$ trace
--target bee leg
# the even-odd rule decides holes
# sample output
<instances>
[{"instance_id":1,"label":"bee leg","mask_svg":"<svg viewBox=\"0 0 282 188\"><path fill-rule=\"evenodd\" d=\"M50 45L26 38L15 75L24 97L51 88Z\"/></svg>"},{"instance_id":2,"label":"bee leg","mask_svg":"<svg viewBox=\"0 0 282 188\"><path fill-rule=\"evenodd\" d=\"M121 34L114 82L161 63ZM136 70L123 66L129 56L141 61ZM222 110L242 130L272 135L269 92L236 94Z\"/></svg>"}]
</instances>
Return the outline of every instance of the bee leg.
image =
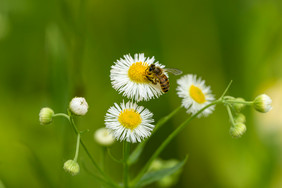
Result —
<instances>
[{"instance_id":1,"label":"bee leg","mask_svg":"<svg viewBox=\"0 0 282 188\"><path fill-rule=\"evenodd\" d=\"M156 80L154 79L152 79L148 76L145 77L149 80L149 81L155 85L157 84Z\"/></svg>"},{"instance_id":2,"label":"bee leg","mask_svg":"<svg viewBox=\"0 0 282 188\"><path fill-rule=\"evenodd\" d=\"M157 85L158 81L158 79L154 78L152 82L154 85Z\"/></svg>"}]
</instances>

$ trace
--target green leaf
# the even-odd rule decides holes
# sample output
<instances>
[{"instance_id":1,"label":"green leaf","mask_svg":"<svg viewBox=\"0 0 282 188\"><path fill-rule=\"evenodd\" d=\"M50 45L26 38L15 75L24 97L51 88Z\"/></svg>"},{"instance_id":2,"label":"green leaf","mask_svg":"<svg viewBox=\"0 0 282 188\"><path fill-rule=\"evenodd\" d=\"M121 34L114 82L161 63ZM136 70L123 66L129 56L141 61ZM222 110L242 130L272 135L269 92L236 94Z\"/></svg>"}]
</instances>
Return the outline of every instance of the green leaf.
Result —
<instances>
[{"instance_id":1,"label":"green leaf","mask_svg":"<svg viewBox=\"0 0 282 188\"><path fill-rule=\"evenodd\" d=\"M166 168L161 170L150 172L149 172L145 174L144 175L136 185L135 187L142 187L146 185L150 184L159 180L174 173L179 170L179 169L183 167L188 158L188 156L187 155L185 158L174 166L170 168Z\"/></svg>"}]
</instances>

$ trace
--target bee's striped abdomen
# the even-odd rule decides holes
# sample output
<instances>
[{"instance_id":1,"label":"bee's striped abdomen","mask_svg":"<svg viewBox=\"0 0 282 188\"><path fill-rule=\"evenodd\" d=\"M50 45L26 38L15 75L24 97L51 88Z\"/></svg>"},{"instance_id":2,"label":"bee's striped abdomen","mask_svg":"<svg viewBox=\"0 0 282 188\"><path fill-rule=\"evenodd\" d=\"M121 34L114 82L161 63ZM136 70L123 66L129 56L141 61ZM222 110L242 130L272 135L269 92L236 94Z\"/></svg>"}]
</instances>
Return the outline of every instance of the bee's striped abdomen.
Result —
<instances>
[{"instance_id":1,"label":"bee's striped abdomen","mask_svg":"<svg viewBox=\"0 0 282 188\"><path fill-rule=\"evenodd\" d=\"M163 75L159 76L159 81L162 91L165 93L168 91L170 86L169 81L166 75L162 74Z\"/></svg>"}]
</instances>

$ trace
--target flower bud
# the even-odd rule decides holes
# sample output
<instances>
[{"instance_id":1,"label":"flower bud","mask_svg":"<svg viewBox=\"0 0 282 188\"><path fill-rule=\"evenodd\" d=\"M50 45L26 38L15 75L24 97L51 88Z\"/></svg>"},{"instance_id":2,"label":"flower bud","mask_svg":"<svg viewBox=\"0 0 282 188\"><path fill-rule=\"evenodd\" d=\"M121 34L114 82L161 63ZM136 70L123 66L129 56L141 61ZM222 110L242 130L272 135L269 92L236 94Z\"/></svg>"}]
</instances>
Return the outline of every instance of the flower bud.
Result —
<instances>
[{"instance_id":1,"label":"flower bud","mask_svg":"<svg viewBox=\"0 0 282 188\"><path fill-rule=\"evenodd\" d=\"M232 137L238 138L242 136L246 131L246 127L245 124L241 123L236 123L235 125L230 128L230 133Z\"/></svg>"},{"instance_id":2,"label":"flower bud","mask_svg":"<svg viewBox=\"0 0 282 188\"><path fill-rule=\"evenodd\" d=\"M65 171L69 173L74 176L75 175L77 175L79 173L80 169L79 165L76 161L72 160L69 160L64 163L64 167L63 167Z\"/></svg>"},{"instance_id":3,"label":"flower bud","mask_svg":"<svg viewBox=\"0 0 282 188\"><path fill-rule=\"evenodd\" d=\"M151 164L149 168L149 171L155 171L159 170L163 168L163 160L162 160L159 158L158 158L154 160Z\"/></svg>"},{"instance_id":4,"label":"flower bud","mask_svg":"<svg viewBox=\"0 0 282 188\"><path fill-rule=\"evenodd\" d=\"M167 187L171 187L178 181L175 181L179 178L177 176L169 175L171 176L166 176L159 180L157 183L159 186L160 187L164 188Z\"/></svg>"},{"instance_id":5,"label":"flower bud","mask_svg":"<svg viewBox=\"0 0 282 188\"><path fill-rule=\"evenodd\" d=\"M234 103L233 106L236 111L239 112L243 109L246 105L242 103ZM236 98L235 101L238 102L244 102L246 101L242 98Z\"/></svg>"},{"instance_id":6,"label":"flower bud","mask_svg":"<svg viewBox=\"0 0 282 188\"><path fill-rule=\"evenodd\" d=\"M240 113L236 114L236 116L234 118L234 122L237 123L245 123L246 122L246 118L244 114Z\"/></svg>"},{"instance_id":7,"label":"flower bud","mask_svg":"<svg viewBox=\"0 0 282 188\"><path fill-rule=\"evenodd\" d=\"M267 95L266 94L262 94L262 95L257 96L254 101L253 105L256 110L260 112L265 113L271 110L272 109L271 102L272 104L272 99Z\"/></svg>"},{"instance_id":8,"label":"flower bud","mask_svg":"<svg viewBox=\"0 0 282 188\"><path fill-rule=\"evenodd\" d=\"M41 109L39 115L39 120L41 125L46 125L51 123L53 118L54 112L51 108L45 107Z\"/></svg>"},{"instance_id":9,"label":"flower bud","mask_svg":"<svg viewBox=\"0 0 282 188\"><path fill-rule=\"evenodd\" d=\"M69 108L73 114L80 116L82 116L86 114L88 110L88 105L85 99L86 98L80 97L76 97L72 99L69 105Z\"/></svg>"},{"instance_id":10,"label":"flower bud","mask_svg":"<svg viewBox=\"0 0 282 188\"><path fill-rule=\"evenodd\" d=\"M96 142L103 146L109 146L113 144L115 140L114 136L108 131L109 130L105 128L101 128L97 130L94 134L94 138Z\"/></svg>"}]
</instances>

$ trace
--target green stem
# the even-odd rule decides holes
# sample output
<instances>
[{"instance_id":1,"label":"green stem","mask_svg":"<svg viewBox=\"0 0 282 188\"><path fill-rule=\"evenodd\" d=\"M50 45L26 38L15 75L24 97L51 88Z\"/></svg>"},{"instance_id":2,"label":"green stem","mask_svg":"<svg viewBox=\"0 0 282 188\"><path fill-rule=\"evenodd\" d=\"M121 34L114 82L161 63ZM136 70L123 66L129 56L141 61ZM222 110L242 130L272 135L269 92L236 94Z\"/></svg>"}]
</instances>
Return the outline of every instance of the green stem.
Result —
<instances>
[{"instance_id":1,"label":"green stem","mask_svg":"<svg viewBox=\"0 0 282 188\"><path fill-rule=\"evenodd\" d=\"M76 151L74 159L75 162L77 162L77 160L79 152L79 148L80 144L79 145L80 141L80 133L79 135L78 133L77 138Z\"/></svg>"},{"instance_id":2,"label":"green stem","mask_svg":"<svg viewBox=\"0 0 282 188\"><path fill-rule=\"evenodd\" d=\"M96 168L103 176L105 175L103 171L102 170L95 161L94 159L88 150L86 146L82 140L80 138L80 143L84 149L86 153L90 159L93 164ZM72 117L71 115L70 120L70 124L71 124L73 129L78 136L79 132L76 126Z\"/></svg>"},{"instance_id":3,"label":"green stem","mask_svg":"<svg viewBox=\"0 0 282 188\"><path fill-rule=\"evenodd\" d=\"M138 158L141 155L142 151L146 144L149 140L157 131L159 129L169 120L183 107L181 106L179 106L169 114L166 116L160 119L156 124L151 136L142 142L138 144L138 145L134 150L130 156L128 161L129 165L133 164Z\"/></svg>"},{"instance_id":4,"label":"green stem","mask_svg":"<svg viewBox=\"0 0 282 188\"><path fill-rule=\"evenodd\" d=\"M109 182L109 185L110 183L112 187L117 187L117 188L121 186L116 185L110 178L106 176L104 172L98 165L88 150L86 146L82 140L83 139L79 139L80 141L81 146L82 146L86 153L89 158L95 167L99 172L105 179L105 181ZM72 115L71 117L71 112L69 117L67 114L61 113L56 113L58 114L54 114L53 117L59 116L64 117L69 120L69 121L71 125L71 126L76 134L76 135L80 135L80 133L77 128L74 121Z\"/></svg>"},{"instance_id":5,"label":"green stem","mask_svg":"<svg viewBox=\"0 0 282 188\"><path fill-rule=\"evenodd\" d=\"M233 126L235 125L235 123L231 110L229 105L226 105L226 106L228 113L230 119Z\"/></svg>"},{"instance_id":6,"label":"green stem","mask_svg":"<svg viewBox=\"0 0 282 188\"><path fill-rule=\"evenodd\" d=\"M60 117L58 116L64 117L70 121L70 117L66 114L62 113L57 113L52 116L54 117Z\"/></svg>"},{"instance_id":7,"label":"green stem","mask_svg":"<svg viewBox=\"0 0 282 188\"><path fill-rule=\"evenodd\" d=\"M228 85L219 99L221 100L225 95L229 89L233 81L234 80L231 80Z\"/></svg>"},{"instance_id":8,"label":"green stem","mask_svg":"<svg viewBox=\"0 0 282 188\"><path fill-rule=\"evenodd\" d=\"M129 173L128 164L128 159L130 151L130 143L126 141L124 141L123 146L123 171L124 169L123 174L124 184L124 188L128 188Z\"/></svg>"},{"instance_id":9,"label":"green stem","mask_svg":"<svg viewBox=\"0 0 282 188\"><path fill-rule=\"evenodd\" d=\"M98 165L88 150L86 146L82 140L80 138L80 143L84 149L86 153L95 167L104 178L105 178L109 181L110 181L108 177L106 176L104 172ZM78 136L79 132L75 124L72 116L70 116L70 121L73 129Z\"/></svg>"},{"instance_id":10,"label":"green stem","mask_svg":"<svg viewBox=\"0 0 282 188\"><path fill-rule=\"evenodd\" d=\"M115 158L111 152L109 148L107 148L107 152L109 157L114 161L118 163L123 163L123 161Z\"/></svg>"},{"instance_id":11,"label":"green stem","mask_svg":"<svg viewBox=\"0 0 282 188\"><path fill-rule=\"evenodd\" d=\"M156 131L162 127L162 125L163 125L177 113L182 107L183 106L180 106L178 107L169 114L166 116L160 119L157 123L154 130L153 131L151 137L154 133L155 134ZM144 143L143 141L142 143Z\"/></svg>"},{"instance_id":12,"label":"green stem","mask_svg":"<svg viewBox=\"0 0 282 188\"><path fill-rule=\"evenodd\" d=\"M136 177L132 182L132 185L136 185L138 182L143 176L147 171L151 164L159 155L164 149L171 141L174 138L184 129L189 122L195 118L206 109L211 106L215 105L222 102L222 100L220 99L216 101L215 101L204 107L199 111L195 114L186 120L176 129L170 134L167 138L157 149L145 165Z\"/></svg>"},{"instance_id":13,"label":"green stem","mask_svg":"<svg viewBox=\"0 0 282 188\"><path fill-rule=\"evenodd\" d=\"M223 102L227 104L231 104L238 103L242 104L251 105L255 102L251 101L243 101L229 100L224 100Z\"/></svg>"},{"instance_id":14,"label":"green stem","mask_svg":"<svg viewBox=\"0 0 282 188\"><path fill-rule=\"evenodd\" d=\"M80 143L84 149L86 153L90 159L93 164L102 176L114 187L120 187L117 185L107 176L106 175L104 172L98 165L88 150L86 146L82 140L80 138ZM74 130L77 135L79 134L79 132L76 126L72 117L71 115L70 117L70 121L72 126Z\"/></svg>"}]
</instances>

